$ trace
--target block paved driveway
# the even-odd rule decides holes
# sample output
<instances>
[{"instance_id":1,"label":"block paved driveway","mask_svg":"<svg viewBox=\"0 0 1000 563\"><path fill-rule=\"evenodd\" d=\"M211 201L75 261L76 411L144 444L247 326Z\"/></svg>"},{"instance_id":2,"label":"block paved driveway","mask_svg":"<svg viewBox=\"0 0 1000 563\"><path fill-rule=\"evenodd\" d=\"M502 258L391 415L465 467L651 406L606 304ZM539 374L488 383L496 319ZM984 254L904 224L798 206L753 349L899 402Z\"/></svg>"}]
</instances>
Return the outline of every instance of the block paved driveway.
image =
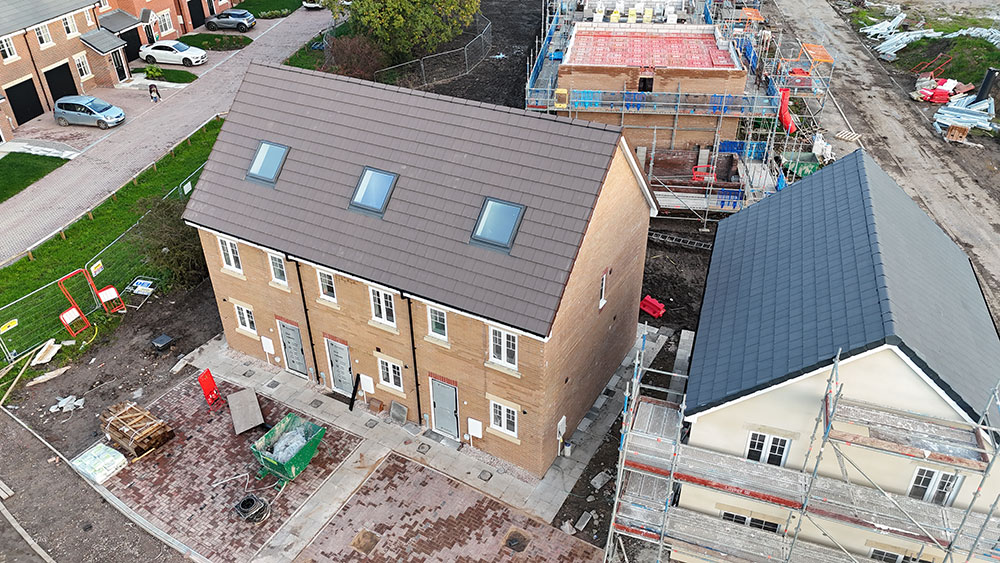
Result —
<instances>
[{"instance_id":1,"label":"block paved driveway","mask_svg":"<svg viewBox=\"0 0 1000 563\"><path fill-rule=\"evenodd\" d=\"M325 561L423 562L462 563L505 561L533 561L555 563L596 563L603 560L603 551L579 539L569 536L558 530L437 471L397 454L390 454L370 477L296 558L295 563L317 563Z\"/></svg>"},{"instance_id":2,"label":"block paved driveway","mask_svg":"<svg viewBox=\"0 0 1000 563\"><path fill-rule=\"evenodd\" d=\"M0 205L0 264L22 253L77 218L124 184L134 175L164 154L201 124L216 114L228 111L250 61L280 62L329 25L330 17L327 11L312 12L300 9L259 35L252 44L221 63L212 61L213 54L218 61L219 53L210 53L210 60L203 76L189 86L166 95L161 103L142 111L92 145L81 155Z\"/></svg>"}]
</instances>

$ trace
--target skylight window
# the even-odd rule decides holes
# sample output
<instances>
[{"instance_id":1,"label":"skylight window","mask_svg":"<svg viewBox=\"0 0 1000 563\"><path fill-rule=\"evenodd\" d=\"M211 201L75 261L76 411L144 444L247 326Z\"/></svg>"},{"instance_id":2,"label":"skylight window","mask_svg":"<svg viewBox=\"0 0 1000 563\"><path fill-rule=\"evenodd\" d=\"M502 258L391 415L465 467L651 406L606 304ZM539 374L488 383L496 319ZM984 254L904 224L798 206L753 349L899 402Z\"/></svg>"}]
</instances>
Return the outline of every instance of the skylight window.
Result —
<instances>
[{"instance_id":1,"label":"skylight window","mask_svg":"<svg viewBox=\"0 0 1000 563\"><path fill-rule=\"evenodd\" d=\"M504 249L511 248L515 236L524 211L524 206L487 197L472 235L473 241Z\"/></svg>"},{"instance_id":2,"label":"skylight window","mask_svg":"<svg viewBox=\"0 0 1000 563\"><path fill-rule=\"evenodd\" d=\"M398 175L368 167L365 167L351 201L351 206L361 210L375 213L380 215L384 213L390 196L396 182Z\"/></svg>"},{"instance_id":3,"label":"skylight window","mask_svg":"<svg viewBox=\"0 0 1000 563\"><path fill-rule=\"evenodd\" d=\"M265 141L261 141L253 160L247 173L247 178L250 179L273 184L276 180L285 160L289 147Z\"/></svg>"}]
</instances>

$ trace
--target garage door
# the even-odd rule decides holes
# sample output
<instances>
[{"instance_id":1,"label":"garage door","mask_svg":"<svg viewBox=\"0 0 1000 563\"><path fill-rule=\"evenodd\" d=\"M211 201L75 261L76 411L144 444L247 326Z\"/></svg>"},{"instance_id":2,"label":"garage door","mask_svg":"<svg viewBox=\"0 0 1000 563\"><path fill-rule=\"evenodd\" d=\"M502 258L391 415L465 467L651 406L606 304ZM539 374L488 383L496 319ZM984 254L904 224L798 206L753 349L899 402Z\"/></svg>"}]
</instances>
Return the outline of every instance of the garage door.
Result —
<instances>
[{"instance_id":1,"label":"garage door","mask_svg":"<svg viewBox=\"0 0 1000 563\"><path fill-rule=\"evenodd\" d=\"M204 6L201 0L188 0L188 7L190 14L191 24L193 28L201 27L204 24L205 18Z\"/></svg>"},{"instance_id":2,"label":"garage door","mask_svg":"<svg viewBox=\"0 0 1000 563\"><path fill-rule=\"evenodd\" d=\"M44 110L40 101L33 79L28 79L14 86L4 89L10 104L16 121L21 125L42 114Z\"/></svg>"},{"instance_id":3,"label":"garage door","mask_svg":"<svg viewBox=\"0 0 1000 563\"><path fill-rule=\"evenodd\" d=\"M78 93L69 63L67 63L49 70L44 73L46 81L53 99L56 100L64 96L77 95Z\"/></svg>"},{"instance_id":4,"label":"garage door","mask_svg":"<svg viewBox=\"0 0 1000 563\"><path fill-rule=\"evenodd\" d=\"M128 61L132 61L139 58L139 49L141 44L138 27L137 28L121 33L120 38L126 42L125 51Z\"/></svg>"}]
</instances>

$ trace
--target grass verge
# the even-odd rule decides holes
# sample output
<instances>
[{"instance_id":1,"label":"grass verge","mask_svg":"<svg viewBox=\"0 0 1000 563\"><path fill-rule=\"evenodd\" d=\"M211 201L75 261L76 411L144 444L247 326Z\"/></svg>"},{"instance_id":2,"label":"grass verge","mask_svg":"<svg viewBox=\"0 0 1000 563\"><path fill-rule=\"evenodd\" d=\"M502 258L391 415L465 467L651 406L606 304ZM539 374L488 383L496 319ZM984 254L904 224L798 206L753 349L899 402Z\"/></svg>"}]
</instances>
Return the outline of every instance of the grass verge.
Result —
<instances>
[{"instance_id":1,"label":"grass verge","mask_svg":"<svg viewBox=\"0 0 1000 563\"><path fill-rule=\"evenodd\" d=\"M959 36L955 38L925 38L911 44L897 54L897 60L893 63L902 70L908 71L920 63L931 60L941 53L951 56L953 60L938 74L943 78L952 78L967 83L979 84L989 67L1000 67L1000 50L986 40L972 37Z\"/></svg>"},{"instance_id":2,"label":"grass verge","mask_svg":"<svg viewBox=\"0 0 1000 563\"><path fill-rule=\"evenodd\" d=\"M154 79L157 80L174 83L190 83L198 78L196 75L188 71L177 69L169 69L160 67L163 75L162 79ZM145 67L132 68L133 73L140 73L145 74Z\"/></svg>"},{"instance_id":3,"label":"grass verge","mask_svg":"<svg viewBox=\"0 0 1000 563\"><path fill-rule=\"evenodd\" d=\"M259 18L261 13L271 11L287 9L293 11L301 7L301 0L245 0L238 5L237 8L247 10L255 16Z\"/></svg>"},{"instance_id":4,"label":"grass verge","mask_svg":"<svg viewBox=\"0 0 1000 563\"><path fill-rule=\"evenodd\" d=\"M325 59L325 55L324 50L320 49L315 50L311 48L312 45L323 40L323 35L321 34L312 38L297 51L285 60L284 64L295 67L313 70L319 70L324 63Z\"/></svg>"},{"instance_id":5,"label":"grass verge","mask_svg":"<svg viewBox=\"0 0 1000 563\"><path fill-rule=\"evenodd\" d=\"M26 153L10 153L0 159L0 178L4 178L0 185L0 203L12 197L30 185L64 164L67 160L55 157L35 155Z\"/></svg>"},{"instance_id":6,"label":"grass verge","mask_svg":"<svg viewBox=\"0 0 1000 563\"><path fill-rule=\"evenodd\" d=\"M200 48L204 50L225 51L241 49L252 43L252 39L244 35L209 33L199 33L182 36L181 41L190 46Z\"/></svg>"}]
</instances>

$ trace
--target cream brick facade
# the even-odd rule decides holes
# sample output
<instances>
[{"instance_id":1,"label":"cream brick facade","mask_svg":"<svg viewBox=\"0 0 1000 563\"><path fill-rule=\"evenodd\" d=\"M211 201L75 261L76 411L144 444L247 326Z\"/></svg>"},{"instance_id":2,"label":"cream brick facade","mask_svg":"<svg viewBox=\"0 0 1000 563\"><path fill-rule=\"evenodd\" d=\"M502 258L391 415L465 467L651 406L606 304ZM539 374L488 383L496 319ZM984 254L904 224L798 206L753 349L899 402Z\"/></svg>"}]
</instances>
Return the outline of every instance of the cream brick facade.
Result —
<instances>
[{"instance_id":1,"label":"cream brick facade","mask_svg":"<svg viewBox=\"0 0 1000 563\"><path fill-rule=\"evenodd\" d=\"M634 341L650 207L621 143L616 150L575 261L549 335L540 337L438 304L337 271L335 263L326 268L281 254L279 249L269 249L283 260L288 284L274 283L269 264L269 250L235 239L243 269L240 274L224 266L218 232L199 231L229 345L236 350L287 369L277 321L299 327L308 371L302 375L335 391L328 341L348 346L352 376L365 375L375 381L374 392L366 395L388 406L392 400L408 407L408 420L441 430L442 424L435 415L432 379L456 388L458 438L468 443L469 419L482 423L482 437L472 437L472 445L542 476L559 452L557 426L564 415L568 437L598 396ZM516 371L490 361L490 331L495 327L517 336ZM391 294L395 317L394 327L373 319L372 286ZM491 401L516 414L516 434L491 427ZM379 359L401 366L402 390L380 382ZM429 329L429 307L446 313L447 339L436 336ZM236 304L252 309L256 325L256 335L237 327ZM318 270L333 276L336 300L322 296ZM276 355L265 354L261 336L273 341ZM606 274L605 303L600 303L601 280Z\"/></svg>"}]
</instances>

